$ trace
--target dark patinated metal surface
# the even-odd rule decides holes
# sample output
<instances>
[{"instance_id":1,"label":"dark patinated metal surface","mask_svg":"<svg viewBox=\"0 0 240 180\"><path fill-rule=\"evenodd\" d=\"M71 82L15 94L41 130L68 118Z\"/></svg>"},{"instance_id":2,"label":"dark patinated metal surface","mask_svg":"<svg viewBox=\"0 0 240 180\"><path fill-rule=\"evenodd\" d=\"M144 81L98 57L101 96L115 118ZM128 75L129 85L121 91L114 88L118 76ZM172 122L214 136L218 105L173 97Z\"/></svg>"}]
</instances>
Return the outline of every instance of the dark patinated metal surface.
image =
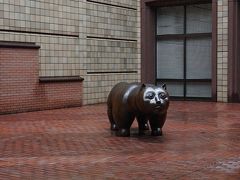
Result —
<instances>
[{"instance_id":1,"label":"dark patinated metal surface","mask_svg":"<svg viewBox=\"0 0 240 180\"><path fill-rule=\"evenodd\" d=\"M162 135L162 128L164 124L166 119L167 111L169 104L169 96L166 90L166 86L157 86L149 84L129 83L121 82L114 86L109 94L107 103L108 107L108 117L110 122L110 126L111 130L116 131L118 136L130 136L130 128L135 118L136 118L138 123L139 129L139 134L144 134L144 131L149 129L148 124L148 120L151 128L151 134L154 136L158 136Z\"/></svg>"}]
</instances>

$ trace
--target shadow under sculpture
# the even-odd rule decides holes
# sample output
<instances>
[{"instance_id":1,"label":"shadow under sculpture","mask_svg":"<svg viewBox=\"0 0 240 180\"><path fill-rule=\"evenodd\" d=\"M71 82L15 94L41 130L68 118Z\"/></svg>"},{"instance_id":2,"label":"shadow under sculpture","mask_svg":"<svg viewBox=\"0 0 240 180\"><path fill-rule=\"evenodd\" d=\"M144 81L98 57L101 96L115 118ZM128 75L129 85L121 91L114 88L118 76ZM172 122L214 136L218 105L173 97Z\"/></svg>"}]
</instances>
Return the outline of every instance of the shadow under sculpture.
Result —
<instances>
[{"instance_id":1,"label":"shadow under sculpture","mask_svg":"<svg viewBox=\"0 0 240 180\"><path fill-rule=\"evenodd\" d=\"M166 90L166 85L158 86L153 85L149 84L133 83L129 83L121 82L114 86L109 94L107 102L108 110L108 116L110 123L110 130L115 131L117 136L130 136L130 128L135 118L137 119L139 130L139 135L144 135L146 130L149 130L148 121L149 121L151 129L151 136L162 136L162 128L165 122L167 114L167 110L169 106L169 96Z\"/></svg>"}]
</instances>

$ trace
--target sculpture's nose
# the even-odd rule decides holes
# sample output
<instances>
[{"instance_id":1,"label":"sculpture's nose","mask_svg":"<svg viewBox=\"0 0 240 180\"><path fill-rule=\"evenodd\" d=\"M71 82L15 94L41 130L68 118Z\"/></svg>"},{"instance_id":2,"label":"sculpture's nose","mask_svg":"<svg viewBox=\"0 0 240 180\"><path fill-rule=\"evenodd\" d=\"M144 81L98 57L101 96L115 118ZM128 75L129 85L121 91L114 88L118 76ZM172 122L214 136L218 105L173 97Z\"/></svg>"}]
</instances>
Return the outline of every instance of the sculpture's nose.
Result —
<instances>
[{"instance_id":1,"label":"sculpture's nose","mask_svg":"<svg viewBox=\"0 0 240 180\"><path fill-rule=\"evenodd\" d=\"M161 104L161 103L160 99L156 96L155 98L156 104Z\"/></svg>"}]
</instances>

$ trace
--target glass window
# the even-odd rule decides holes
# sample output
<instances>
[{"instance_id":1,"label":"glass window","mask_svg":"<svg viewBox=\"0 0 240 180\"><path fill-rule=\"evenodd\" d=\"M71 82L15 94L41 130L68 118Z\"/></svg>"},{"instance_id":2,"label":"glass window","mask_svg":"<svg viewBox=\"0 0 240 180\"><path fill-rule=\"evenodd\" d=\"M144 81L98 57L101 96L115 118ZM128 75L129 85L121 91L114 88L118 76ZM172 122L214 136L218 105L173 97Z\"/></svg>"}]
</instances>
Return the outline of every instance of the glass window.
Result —
<instances>
[{"instance_id":1,"label":"glass window","mask_svg":"<svg viewBox=\"0 0 240 180\"><path fill-rule=\"evenodd\" d=\"M211 38L209 37L205 38L187 39L186 44L186 73L187 79L211 79L211 67L212 69L211 60Z\"/></svg>"},{"instance_id":2,"label":"glass window","mask_svg":"<svg viewBox=\"0 0 240 180\"><path fill-rule=\"evenodd\" d=\"M183 53L184 45L184 41L182 40L171 40L161 41L163 40L157 42L157 78L167 79L183 79L184 77L183 61L184 51Z\"/></svg>"},{"instance_id":3,"label":"glass window","mask_svg":"<svg viewBox=\"0 0 240 180\"><path fill-rule=\"evenodd\" d=\"M183 34L184 32L184 6L177 6L175 7L168 7L158 8L157 13L157 35L172 34Z\"/></svg>"},{"instance_id":4,"label":"glass window","mask_svg":"<svg viewBox=\"0 0 240 180\"><path fill-rule=\"evenodd\" d=\"M186 96L189 97L207 97L205 98L209 97L210 99L211 95L211 82L207 83L209 82L193 82L191 83L187 83L186 90L187 90L186 92Z\"/></svg>"},{"instance_id":5,"label":"glass window","mask_svg":"<svg viewBox=\"0 0 240 180\"><path fill-rule=\"evenodd\" d=\"M187 33L211 33L212 31L212 15L211 17L212 9L211 4L202 4L200 5L195 5L187 6L186 12L187 16L186 18L187 30L186 28Z\"/></svg>"}]
</instances>

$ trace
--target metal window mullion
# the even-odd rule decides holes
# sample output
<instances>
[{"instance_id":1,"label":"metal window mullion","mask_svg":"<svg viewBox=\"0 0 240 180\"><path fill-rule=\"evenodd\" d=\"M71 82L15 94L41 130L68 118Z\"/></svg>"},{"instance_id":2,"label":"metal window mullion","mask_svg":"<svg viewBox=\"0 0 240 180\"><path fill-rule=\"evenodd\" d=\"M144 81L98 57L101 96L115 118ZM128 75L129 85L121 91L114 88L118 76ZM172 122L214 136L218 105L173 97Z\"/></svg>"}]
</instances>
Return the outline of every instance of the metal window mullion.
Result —
<instances>
[{"instance_id":1,"label":"metal window mullion","mask_svg":"<svg viewBox=\"0 0 240 180\"><path fill-rule=\"evenodd\" d=\"M156 39L159 40L172 40L170 39L174 40L177 39L192 38L199 38L208 37L212 37L212 33L191 33L189 34L172 34L160 35L156 35Z\"/></svg>"}]
</instances>

